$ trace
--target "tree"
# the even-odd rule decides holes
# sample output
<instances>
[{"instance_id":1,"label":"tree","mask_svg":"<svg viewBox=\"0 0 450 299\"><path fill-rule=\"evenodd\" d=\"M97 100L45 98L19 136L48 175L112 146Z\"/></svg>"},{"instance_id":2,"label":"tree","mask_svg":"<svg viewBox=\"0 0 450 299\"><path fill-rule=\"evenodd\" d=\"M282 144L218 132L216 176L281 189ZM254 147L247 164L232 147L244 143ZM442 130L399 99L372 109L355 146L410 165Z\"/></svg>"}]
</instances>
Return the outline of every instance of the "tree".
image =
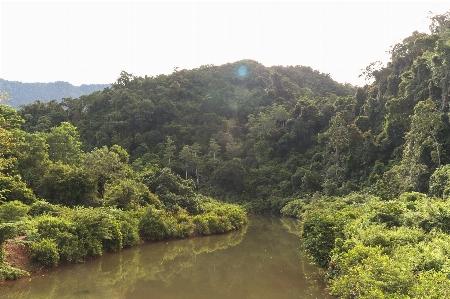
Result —
<instances>
[{"instance_id":1,"label":"tree","mask_svg":"<svg viewBox=\"0 0 450 299\"><path fill-rule=\"evenodd\" d=\"M191 168L191 167L194 162L194 158L193 154L189 145L184 145L179 155L181 160L184 162L185 178L187 181L188 177L188 172Z\"/></svg>"},{"instance_id":2,"label":"tree","mask_svg":"<svg viewBox=\"0 0 450 299\"><path fill-rule=\"evenodd\" d=\"M411 128L406 137L407 142L414 142L419 144L423 144L426 140L426 139L431 138L434 144L436 151L436 156L438 167L441 165L439 145L437 138L437 135L442 125L440 114L437 109L436 105L429 97L426 101L420 102L415 106L414 110L414 114L411 121Z\"/></svg>"},{"instance_id":3,"label":"tree","mask_svg":"<svg viewBox=\"0 0 450 299\"><path fill-rule=\"evenodd\" d=\"M429 191L431 195L439 197L444 199L450 195L450 165L448 164L447 164L436 169L430 178L429 184L430 186Z\"/></svg>"},{"instance_id":4,"label":"tree","mask_svg":"<svg viewBox=\"0 0 450 299\"><path fill-rule=\"evenodd\" d=\"M275 128L275 123L270 115L266 115L268 114L261 112L257 115L250 114L248 117L248 122L247 126L249 130L253 135L255 137L260 136L258 135L263 134Z\"/></svg>"},{"instance_id":5,"label":"tree","mask_svg":"<svg viewBox=\"0 0 450 299\"><path fill-rule=\"evenodd\" d=\"M414 115L411 116L411 124L410 129L405 136L405 145L401 162L393 171L397 171L402 178L401 184L404 191L417 191L421 183L422 177L427 171L427 166L422 159L422 155L423 149L427 142L431 139L436 150L432 154L432 158L436 164L440 167L440 145L437 140L437 134L442 124L442 122L435 103L430 98L425 101L419 102L414 108Z\"/></svg>"},{"instance_id":6,"label":"tree","mask_svg":"<svg viewBox=\"0 0 450 299\"><path fill-rule=\"evenodd\" d=\"M92 205L95 197L96 186L95 182L84 169L76 167L72 167L68 165L57 162L49 167L48 173L45 174L39 182L39 184L36 189L38 196L42 197L54 204L61 204L67 206L83 205L88 206Z\"/></svg>"},{"instance_id":7,"label":"tree","mask_svg":"<svg viewBox=\"0 0 450 299\"><path fill-rule=\"evenodd\" d=\"M218 143L212 138L210 139L209 148L209 152L212 159L211 165L212 163L213 167L214 172L216 169L217 164L218 160L218 153L219 153L221 148L220 147Z\"/></svg>"},{"instance_id":8,"label":"tree","mask_svg":"<svg viewBox=\"0 0 450 299\"><path fill-rule=\"evenodd\" d=\"M175 155L176 146L175 146L174 142L170 136L168 136L166 140L164 154L164 161L168 164L166 165L170 170L172 161Z\"/></svg>"},{"instance_id":9,"label":"tree","mask_svg":"<svg viewBox=\"0 0 450 299\"><path fill-rule=\"evenodd\" d=\"M153 204L157 209L161 209L162 205L160 201L156 195L150 192L148 188L145 184L138 182L132 179L123 179L119 180L115 180L110 183L107 183L105 187L105 204L115 206L118 208L127 210L134 209L147 204Z\"/></svg>"},{"instance_id":10,"label":"tree","mask_svg":"<svg viewBox=\"0 0 450 299\"><path fill-rule=\"evenodd\" d=\"M9 96L7 92L0 92L0 105L4 104L2 103L11 99Z\"/></svg>"},{"instance_id":11,"label":"tree","mask_svg":"<svg viewBox=\"0 0 450 299\"><path fill-rule=\"evenodd\" d=\"M325 140L327 147L331 148L333 152L334 171L333 171L337 179L339 170L341 157L341 153L347 146L349 142L349 136L348 131L347 124L338 112L336 115L332 117L329 123L329 127L327 131L319 135L320 140Z\"/></svg>"},{"instance_id":12,"label":"tree","mask_svg":"<svg viewBox=\"0 0 450 299\"><path fill-rule=\"evenodd\" d=\"M61 162L68 165L81 165L83 154L81 147L80 136L78 132L76 127L71 124L67 122L63 122L60 126L52 128L46 137L46 141L49 146L49 157L51 161L56 162Z\"/></svg>"},{"instance_id":13,"label":"tree","mask_svg":"<svg viewBox=\"0 0 450 299\"><path fill-rule=\"evenodd\" d=\"M35 188L37 185L39 180L47 173L49 168L52 163L49 158L48 149L48 145L46 142L46 138L45 133L38 132L36 133L30 133L22 132L19 138L17 154L17 169L26 184L31 188Z\"/></svg>"},{"instance_id":14,"label":"tree","mask_svg":"<svg viewBox=\"0 0 450 299\"><path fill-rule=\"evenodd\" d=\"M241 159L234 158L234 159L224 162L214 173L213 177L213 181L217 187L221 189L228 194L240 195L244 192L246 184L247 173L244 167L243 167Z\"/></svg>"},{"instance_id":15,"label":"tree","mask_svg":"<svg viewBox=\"0 0 450 299\"><path fill-rule=\"evenodd\" d=\"M0 104L0 173L9 174L11 173L15 165L16 157L18 130L23 121L21 117L17 115L17 112L11 107L7 105Z\"/></svg>"},{"instance_id":16,"label":"tree","mask_svg":"<svg viewBox=\"0 0 450 299\"><path fill-rule=\"evenodd\" d=\"M200 156L200 146L198 143L194 143L191 148L191 150L193 154L193 161L195 169L196 181L197 187L198 189L199 183L199 178Z\"/></svg>"},{"instance_id":17,"label":"tree","mask_svg":"<svg viewBox=\"0 0 450 299\"><path fill-rule=\"evenodd\" d=\"M123 178L127 177L127 168L125 164L121 162L118 154L114 152L109 150L105 145L101 148L97 148L90 152L85 155L83 167L84 169L96 183L97 187L97 193L99 198L102 199L104 198L105 190L105 184L110 181L114 179Z\"/></svg>"},{"instance_id":18,"label":"tree","mask_svg":"<svg viewBox=\"0 0 450 299\"><path fill-rule=\"evenodd\" d=\"M289 114L288 112L283 106L274 104L271 108L270 110L270 114L276 125L284 127L286 126L286 123L289 118Z\"/></svg>"},{"instance_id":19,"label":"tree","mask_svg":"<svg viewBox=\"0 0 450 299\"><path fill-rule=\"evenodd\" d=\"M69 119L66 112L60 104L55 100L53 100L45 103L40 101L36 101L31 104L25 106L21 106L20 110L18 112L19 115L26 120L22 127L23 130L30 133L38 131L41 132L48 132L52 127L59 126L63 122L69 121Z\"/></svg>"}]
</instances>

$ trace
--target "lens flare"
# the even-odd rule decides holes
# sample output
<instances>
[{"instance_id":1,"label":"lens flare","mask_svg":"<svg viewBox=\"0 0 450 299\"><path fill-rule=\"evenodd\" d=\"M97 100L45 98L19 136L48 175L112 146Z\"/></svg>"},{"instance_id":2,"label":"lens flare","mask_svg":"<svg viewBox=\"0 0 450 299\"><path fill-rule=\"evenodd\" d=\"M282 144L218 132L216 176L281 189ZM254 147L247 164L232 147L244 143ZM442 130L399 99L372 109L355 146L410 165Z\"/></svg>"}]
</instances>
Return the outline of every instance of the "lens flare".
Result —
<instances>
[{"instance_id":1,"label":"lens flare","mask_svg":"<svg viewBox=\"0 0 450 299\"><path fill-rule=\"evenodd\" d=\"M247 67L245 66L241 66L238 68L238 72L239 76L244 77L247 75Z\"/></svg>"}]
</instances>

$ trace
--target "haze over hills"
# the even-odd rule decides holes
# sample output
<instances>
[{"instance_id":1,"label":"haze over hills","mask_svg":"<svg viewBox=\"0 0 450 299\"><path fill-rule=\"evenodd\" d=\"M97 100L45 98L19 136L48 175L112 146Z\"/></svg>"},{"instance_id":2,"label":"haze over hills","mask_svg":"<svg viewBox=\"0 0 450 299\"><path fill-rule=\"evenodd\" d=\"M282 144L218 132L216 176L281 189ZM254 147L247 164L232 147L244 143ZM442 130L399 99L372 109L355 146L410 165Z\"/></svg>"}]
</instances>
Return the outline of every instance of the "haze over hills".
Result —
<instances>
[{"instance_id":1,"label":"haze over hills","mask_svg":"<svg viewBox=\"0 0 450 299\"><path fill-rule=\"evenodd\" d=\"M26 105L38 100L42 102L46 102L53 100L60 102L62 98L67 98L71 97L76 98L85 95L90 94L95 91L98 91L110 86L110 84L83 84L79 86L75 86L67 82L60 81L48 83L25 83L17 81L11 81L0 79L0 92L7 92L10 98L6 103L17 109L22 105Z\"/></svg>"}]
</instances>

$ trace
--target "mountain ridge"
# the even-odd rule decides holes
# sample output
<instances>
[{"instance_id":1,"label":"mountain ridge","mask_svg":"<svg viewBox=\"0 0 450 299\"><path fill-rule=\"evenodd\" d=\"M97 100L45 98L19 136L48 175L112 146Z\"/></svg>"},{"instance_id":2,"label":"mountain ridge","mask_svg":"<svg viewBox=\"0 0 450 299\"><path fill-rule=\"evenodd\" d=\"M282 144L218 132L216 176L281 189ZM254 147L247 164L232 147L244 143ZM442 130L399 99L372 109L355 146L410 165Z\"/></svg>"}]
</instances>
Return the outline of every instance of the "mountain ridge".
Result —
<instances>
[{"instance_id":1,"label":"mountain ridge","mask_svg":"<svg viewBox=\"0 0 450 299\"><path fill-rule=\"evenodd\" d=\"M60 102L63 98L73 97L74 98L89 94L96 91L102 90L105 88L110 87L110 84L82 84L77 86L65 81L58 81L46 83L39 82L29 83L17 81L11 81L0 78L0 92L7 92L10 98L6 103L16 109L17 109L22 105L26 105L38 100L42 102L47 102L53 100Z\"/></svg>"}]
</instances>

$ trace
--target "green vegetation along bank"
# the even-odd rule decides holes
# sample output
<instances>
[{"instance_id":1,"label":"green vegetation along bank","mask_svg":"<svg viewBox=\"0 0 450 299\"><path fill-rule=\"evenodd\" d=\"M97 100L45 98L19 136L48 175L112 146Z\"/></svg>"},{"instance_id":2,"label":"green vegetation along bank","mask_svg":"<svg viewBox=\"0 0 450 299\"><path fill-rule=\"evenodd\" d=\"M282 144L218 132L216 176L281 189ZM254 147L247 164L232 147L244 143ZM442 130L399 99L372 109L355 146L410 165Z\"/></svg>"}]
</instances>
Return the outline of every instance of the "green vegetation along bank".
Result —
<instances>
[{"instance_id":1,"label":"green vegetation along bank","mask_svg":"<svg viewBox=\"0 0 450 299\"><path fill-rule=\"evenodd\" d=\"M243 207L220 202L197 192L193 181L183 179L167 168L161 168L153 164L140 165L134 168L130 165L128 153L119 146L97 148L83 153L76 128L66 122L47 133L27 133L19 129L24 120L9 106L0 104L0 280L14 279L38 270L66 263L78 263L101 255L105 252L113 251L132 246L144 240L148 241L223 233L242 228L248 220ZM24 247L32 263L24 269L15 268L9 262L4 246L6 242L11 245Z\"/></svg>"},{"instance_id":2,"label":"green vegetation along bank","mask_svg":"<svg viewBox=\"0 0 450 299\"><path fill-rule=\"evenodd\" d=\"M394 200L384 200L373 195L356 193L341 197L304 198L293 201L283 208L283 214L301 218L302 224L301 234L304 241L303 247L315 264L323 268L332 295L345 299L400 298L404 299L411 298L450 298L450 205L448 198L442 199L415 192L409 192L403 194Z\"/></svg>"}]
</instances>

